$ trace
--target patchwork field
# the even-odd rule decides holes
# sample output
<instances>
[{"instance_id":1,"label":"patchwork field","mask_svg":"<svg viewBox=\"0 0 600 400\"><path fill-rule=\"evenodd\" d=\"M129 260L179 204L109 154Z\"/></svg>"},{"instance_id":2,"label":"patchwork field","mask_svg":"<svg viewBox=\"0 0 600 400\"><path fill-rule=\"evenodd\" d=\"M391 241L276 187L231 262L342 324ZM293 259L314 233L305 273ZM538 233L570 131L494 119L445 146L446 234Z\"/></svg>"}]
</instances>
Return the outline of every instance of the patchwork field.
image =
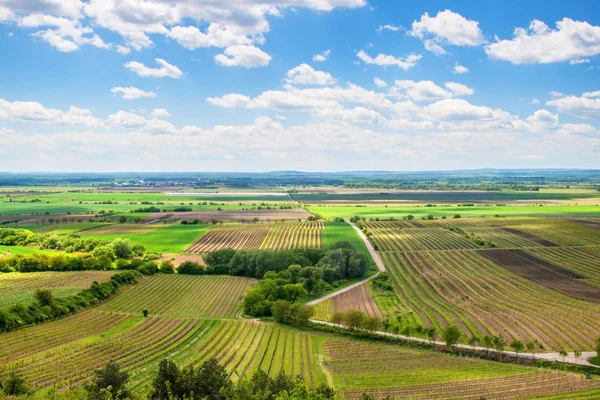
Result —
<instances>
[{"instance_id":1,"label":"patchwork field","mask_svg":"<svg viewBox=\"0 0 600 400\"><path fill-rule=\"evenodd\" d=\"M141 315L143 309L148 309L151 315L181 318L201 318L206 317L233 318L239 310L240 303L246 291L256 282L250 279L224 276L155 275L151 277L144 278L140 283L124 290L109 302L102 305L98 308L105 311L128 313Z\"/></svg>"},{"instance_id":2,"label":"patchwork field","mask_svg":"<svg viewBox=\"0 0 600 400\"><path fill-rule=\"evenodd\" d=\"M370 240L379 251L396 288L396 293L374 291L377 304L384 316L393 320L400 318L403 326L432 326L441 329L451 324L457 325L467 337L502 334L508 342L515 338L526 341L537 339L549 349L591 349L600 329L596 322L600 316L600 259L595 246L600 238L598 229L571 221L523 218L519 219L486 219L419 221L421 228L407 227L406 222L368 222L363 225L372 235ZM454 231L440 227L449 224L463 229Z\"/></svg>"},{"instance_id":3,"label":"patchwork field","mask_svg":"<svg viewBox=\"0 0 600 400\"><path fill-rule=\"evenodd\" d=\"M36 289L50 289L55 297L61 297L74 294L81 290L90 286L94 281L103 282L108 281L115 272L107 271L85 271L83 272L40 272L23 274L17 273L10 273L0 274L0 308L19 303L28 304L33 300L34 294Z\"/></svg>"}]
</instances>

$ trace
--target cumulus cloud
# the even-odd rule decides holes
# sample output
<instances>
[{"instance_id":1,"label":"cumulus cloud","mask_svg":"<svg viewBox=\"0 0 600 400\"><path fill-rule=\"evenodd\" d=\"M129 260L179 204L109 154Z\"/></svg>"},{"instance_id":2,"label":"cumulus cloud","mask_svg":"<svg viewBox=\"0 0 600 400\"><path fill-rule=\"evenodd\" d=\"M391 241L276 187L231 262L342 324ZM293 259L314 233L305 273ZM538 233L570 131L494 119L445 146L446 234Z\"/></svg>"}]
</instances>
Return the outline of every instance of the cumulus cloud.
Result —
<instances>
[{"instance_id":1,"label":"cumulus cloud","mask_svg":"<svg viewBox=\"0 0 600 400\"><path fill-rule=\"evenodd\" d=\"M268 65L272 57L257 47L245 45L235 45L226 48L224 52L215 56L215 60L220 64L227 67L240 66L246 68L250 68L263 67Z\"/></svg>"},{"instance_id":2,"label":"cumulus cloud","mask_svg":"<svg viewBox=\"0 0 600 400\"><path fill-rule=\"evenodd\" d=\"M321 53L313 55L312 60L315 62L322 62L326 61L331 53L331 50L327 49Z\"/></svg>"},{"instance_id":3,"label":"cumulus cloud","mask_svg":"<svg viewBox=\"0 0 600 400\"><path fill-rule=\"evenodd\" d=\"M156 108L151 112L151 116L158 118L163 118L170 117L170 114L166 109L162 108Z\"/></svg>"},{"instance_id":4,"label":"cumulus cloud","mask_svg":"<svg viewBox=\"0 0 600 400\"><path fill-rule=\"evenodd\" d=\"M331 74L323 71L319 71L315 70L307 64L301 64L287 72L287 77L286 81L291 84L314 85L331 85L336 83L335 77L334 79Z\"/></svg>"},{"instance_id":5,"label":"cumulus cloud","mask_svg":"<svg viewBox=\"0 0 600 400\"><path fill-rule=\"evenodd\" d=\"M474 94L474 90L463 84L461 84L453 82L447 82L446 81L445 86L446 87L452 91L455 96L467 96L472 95Z\"/></svg>"},{"instance_id":6,"label":"cumulus cloud","mask_svg":"<svg viewBox=\"0 0 600 400\"><path fill-rule=\"evenodd\" d=\"M546 102L546 105L553 106L560 112L570 114L583 119L595 119L600 118L600 98L591 98L592 96L584 97L568 96L559 98Z\"/></svg>"},{"instance_id":7,"label":"cumulus cloud","mask_svg":"<svg viewBox=\"0 0 600 400\"><path fill-rule=\"evenodd\" d=\"M39 122L51 124L56 124L82 126L90 128L94 128L102 126L102 121L92 116L90 110L71 106L66 112L58 109L47 108L38 102L26 101L18 101L10 102L0 98L0 119L14 120L28 122Z\"/></svg>"},{"instance_id":8,"label":"cumulus cloud","mask_svg":"<svg viewBox=\"0 0 600 400\"><path fill-rule=\"evenodd\" d=\"M412 22L412 28L410 34L423 40L425 45L426 49L436 54L444 54L447 52L441 45L468 46L478 46L484 43L484 37L480 29L477 21L467 19L461 15L448 10L438 12L435 17L431 17L428 13L423 14L420 20Z\"/></svg>"},{"instance_id":9,"label":"cumulus cloud","mask_svg":"<svg viewBox=\"0 0 600 400\"><path fill-rule=\"evenodd\" d=\"M600 97L600 90L596 91L590 92L584 92L582 96L583 97L589 98L593 98Z\"/></svg>"},{"instance_id":10,"label":"cumulus cloud","mask_svg":"<svg viewBox=\"0 0 600 400\"><path fill-rule=\"evenodd\" d=\"M149 98L156 97L156 93L149 91L145 91L135 87L113 87L110 92L114 95L120 94L123 99L130 100L138 99L143 98Z\"/></svg>"},{"instance_id":11,"label":"cumulus cloud","mask_svg":"<svg viewBox=\"0 0 600 400\"><path fill-rule=\"evenodd\" d=\"M137 114L130 112L121 110L108 116L107 121L109 124L115 127L127 129L139 129L151 133L176 134L180 132L170 123L157 118L148 119Z\"/></svg>"},{"instance_id":12,"label":"cumulus cloud","mask_svg":"<svg viewBox=\"0 0 600 400\"><path fill-rule=\"evenodd\" d=\"M67 18L41 14L32 14L21 18L17 21L19 26L27 28L52 27L51 29L41 30L31 34L45 41L58 50L64 52L72 52L77 50L84 45L91 45L100 48L107 49L112 46L106 43L89 27L83 26L79 21Z\"/></svg>"},{"instance_id":13,"label":"cumulus cloud","mask_svg":"<svg viewBox=\"0 0 600 400\"><path fill-rule=\"evenodd\" d=\"M485 51L491 58L508 61L515 64L552 63L570 61L577 63L583 58L600 54L600 26L595 26L586 22L576 21L566 17L556 23L556 29L552 29L543 22L538 20L533 20L527 28L515 27L513 39L501 40L498 37L496 42L485 46Z\"/></svg>"},{"instance_id":14,"label":"cumulus cloud","mask_svg":"<svg viewBox=\"0 0 600 400\"><path fill-rule=\"evenodd\" d=\"M381 79L377 77L374 77L374 82L376 86L381 87L386 87L387 85L387 83Z\"/></svg>"},{"instance_id":15,"label":"cumulus cloud","mask_svg":"<svg viewBox=\"0 0 600 400\"><path fill-rule=\"evenodd\" d=\"M423 57L413 53L404 58L399 57L395 57L391 55L381 54L378 54L374 59L362 50L357 53L357 57L365 63L377 65L385 67L390 66L395 66L405 70L409 69L416 66L418 61Z\"/></svg>"},{"instance_id":16,"label":"cumulus cloud","mask_svg":"<svg viewBox=\"0 0 600 400\"><path fill-rule=\"evenodd\" d=\"M532 130L536 132L545 131L549 129L554 128L558 125L559 120L558 115L553 114L547 110L543 109L539 109L526 119L527 123L529 123Z\"/></svg>"},{"instance_id":17,"label":"cumulus cloud","mask_svg":"<svg viewBox=\"0 0 600 400\"><path fill-rule=\"evenodd\" d=\"M217 23L211 23L204 34L196 26L176 26L170 29L167 36L175 40L187 49L194 50L203 47L227 47L235 45L248 45L253 41L243 34L236 33Z\"/></svg>"},{"instance_id":18,"label":"cumulus cloud","mask_svg":"<svg viewBox=\"0 0 600 400\"><path fill-rule=\"evenodd\" d=\"M453 70L453 73L458 74L464 74L469 72L469 69L457 63L456 63Z\"/></svg>"},{"instance_id":19,"label":"cumulus cloud","mask_svg":"<svg viewBox=\"0 0 600 400\"><path fill-rule=\"evenodd\" d=\"M177 67L160 58L155 58L155 62L161 66L160 68L155 68L147 67L142 63L135 61L128 62L124 64L124 67L142 77L154 77L158 78L169 77L176 79L183 77L183 72Z\"/></svg>"}]
</instances>

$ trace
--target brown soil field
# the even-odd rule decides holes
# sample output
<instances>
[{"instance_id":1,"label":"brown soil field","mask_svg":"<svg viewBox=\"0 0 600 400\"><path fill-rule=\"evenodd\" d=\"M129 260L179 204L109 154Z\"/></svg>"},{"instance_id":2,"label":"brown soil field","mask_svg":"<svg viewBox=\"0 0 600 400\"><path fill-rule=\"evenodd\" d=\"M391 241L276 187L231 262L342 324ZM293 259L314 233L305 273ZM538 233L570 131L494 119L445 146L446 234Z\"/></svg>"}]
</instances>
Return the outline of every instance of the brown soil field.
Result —
<instances>
[{"instance_id":1,"label":"brown soil field","mask_svg":"<svg viewBox=\"0 0 600 400\"><path fill-rule=\"evenodd\" d=\"M376 304L371 292L370 286L366 283L334 297L333 300L333 312L345 312L351 310L359 310L367 315L382 318L382 315Z\"/></svg>"},{"instance_id":2,"label":"brown soil field","mask_svg":"<svg viewBox=\"0 0 600 400\"><path fill-rule=\"evenodd\" d=\"M256 217L261 221L292 220L305 220L311 215L303 209L292 209L290 210L240 210L218 211L198 211L192 212L154 213L146 217L147 221L162 220L168 220L182 219L189 220L198 219L202 221L207 221L213 219L228 221L250 221Z\"/></svg>"},{"instance_id":3,"label":"brown soil field","mask_svg":"<svg viewBox=\"0 0 600 400\"><path fill-rule=\"evenodd\" d=\"M600 301L600 288L577 280L578 276L573 272L551 264L518 250L510 250L494 249L492 250L481 250L477 252L482 255L493 261L497 264L526 278L544 285L550 288L566 294L572 297L587 300Z\"/></svg>"},{"instance_id":4,"label":"brown soil field","mask_svg":"<svg viewBox=\"0 0 600 400\"><path fill-rule=\"evenodd\" d=\"M531 234L511 228L507 227L497 227L497 229L504 231L523 238L531 241L545 247L557 247L558 245L550 241L543 239Z\"/></svg>"}]
</instances>

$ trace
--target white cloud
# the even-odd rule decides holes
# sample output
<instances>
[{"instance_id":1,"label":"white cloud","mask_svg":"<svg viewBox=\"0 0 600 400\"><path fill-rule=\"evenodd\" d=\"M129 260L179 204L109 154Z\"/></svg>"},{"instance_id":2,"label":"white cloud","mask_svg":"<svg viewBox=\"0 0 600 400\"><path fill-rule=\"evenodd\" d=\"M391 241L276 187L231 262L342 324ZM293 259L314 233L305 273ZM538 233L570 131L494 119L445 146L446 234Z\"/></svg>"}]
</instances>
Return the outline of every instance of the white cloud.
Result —
<instances>
[{"instance_id":1,"label":"white cloud","mask_svg":"<svg viewBox=\"0 0 600 400\"><path fill-rule=\"evenodd\" d=\"M424 40L426 49L437 54L445 54L446 52L441 45L446 44L458 46L478 46L484 43L484 38L477 21L465 19L462 15L449 10L439 11L435 17L430 17L428 13L423 14L420 20L412 22L412 29L409 34Z\"/></svg>"},{"instance_id":2,"label":"white cloud","mask_svg":"<svg viewBox=\"0 0 600 400\"><path fill-rule=\"evenodd\" d=\"M176 26L170 29L167 36L175 40L187 49L194 50L203 47L227 47L235 45L248 45L253 42L246 35L236 33L217 23L211 23L208 27L205 33L201 32L196 26Z\"/></svg>"},{"instance_id":3,"label":"white cloud","mask_svg":"<svg viewBox=\"0 0 600 400\"><path fill-rule=\"evenodd\" d=\"M55 29L50 29L38 31L31 35L38 37L45 41L58 50L64 52L72 52L77 50L84 45L91 45L100 48L107 49L112 47L103 41L99 36L95 34L92 28L86 27L76 20L48 15L40 14L32 14L21 18L17 21L19 26L27 28L52 27Z\"/></svg>"},{"instance_id":4,"label":"white cloud","mask_svg":"<svg viewBox=\"0 0 600 400\"><path fill-rule=\"evenodd\" d=\"M183 72L177 67L168 63L168 62L163 59L157 58L154 61L162 67L158 68L151 68L146 66L142 63L135 61L128 62L124 64L124 67L142 77L155 77L159 78L166 77L170 77L176 79L183 77Z\"/></svg>"},{"instance_id":5,"label":"white cloud","mask_svg":"<svg viewBox=\"0 0 600 400\"><path fill-rule=\"evenodd\" d=\"M550 96L554 98L556 98L565 97L566 95L560 92L552 90L551 92L550 90Z\"/></svg>"},{"instance_id":6,"label":"white cloud","mask_svg":"<svg viewBox=\"0 0 600 400\"><path fill-rule=\"evenodd\" d=\"M158 118L165 118L170 117L170 114L166 109L162 108L156 108L151 112L151 116Z\"/></svg>"},{"instance_id":7,"label":"white cloud","mask_svg":"<svg viewBox=\"0 0 600 400\"><path fill-rule=\"evenodd\" d=\"M384 25L382 25L377 28L377 32L381 32L385 30L391 31L394 32L400 31L402 28L401 26L396 26L388 24Z\"/></svg>"},{"instance_id":8,"label":"white cloud","mask_svg":"<svg viewBox=\"0 0 600 400\"><path fill-rule=\"evenodd\" d=\"M367 64L372 64L386 67L387 66L396 66L404 70L407 70L417 65L417 62L423 57L413 53L404 58L391 56L392 55L378 54L374 59L362 50L357 53L357 57Z\"/></svg>"},{"instance_id":9,"label":"white cloud","mask_svg":"<svg viewBox=\"0 0 600 400\"><path fill-rule=\"evenodd\" d=\"M24 14L33 14L40 13L72 18L81 18L81 11L84 5L81 0L2 0L2 6L0 6L0 10L3 9L7 10L13 13Z\"/></svg>"},{"instance_id":10,"label":"white cloud","mask_svg":"<svg viewBox=\"0 0 600 400\"><path fill-rule=\"evenodd\" d=\"M455 96L465 96L472 95L474 94L474 90L463 84L461 84L453 82L447 82L446 81L445 86L453 92Z\"/></svg>"},{"instance_id":11,"label":"white cloud","mask_svg":"<svg viewBox=\"0 0 600 400\"><path fill-rule=\"evenodd\" d=\"M569 64L572 65L582 64L586 63L590 63L590 60L586 58L580 58L576 59L570 60Z\"/></svg>"},{"instance_id":12,"label":"white cloud","mask_svg":"<svg viewBox=\"0 0 600 400\"><path fill-rule=\"evenodd\" d=\"M531 129L535 132L546 131L555 128L558 124L559 120L558 115L553 114L547 110L541 109L535 112L525 120L530 124Z\"/></svg>"},{"instance_id":13,"label":"white cloud","mask_svg":"<svg viewBox=\"0 0 600 400\"><path fill-rule=\"evenodd\" d=\"M132 112L124 111L121 110L108 116L107 122L112 126L125 129L135 129L151 133L174 134L180 133L171 123L157 118L148 119Z\"/></svg>"},{"instance_id":14,"label":"white cloud","mask_svg":"<svg viewBox=\"0 0 600 400\"><path fill-rule=\"evenodd\" d=\"M56 124L82 126L90 128L94 128L102 126L102 121L92 116L90 110L80 108L72 106L66 111L44 107L43 105L37 102L28 101L24 102L20 101L10 102L0 98L0 119L14 120L28 122L38 122Z\"/></svg>"},{"instance_id":15,"label":"white cloud","mask_svg":"<svg viewBox=\"0 0 600 400\"><path fill-rule=\"evenodd\" d=\"M426 101L435 100L443 98L451 98L453 95L451 91L448 91L435 84L433 81L428 81L396 80L391 91L392 94L401 97L407 97L415 101Z\"/></svg>"},{"instance_id":16,"label":"white cloud","mask_svg":"<svg viewBox=\"0 0 600 400\"><path fill-rule=\"evenodd\" d=\"M469 72L469 69L457 63L456 63L454 68L453 73L458 74L464 74Z\"/></svg>"},{"instance_id":17,"label":"white cloud","mask_svg":"<svg viewBox=\"0 0 600 400\"><path fill-rule=\"evenodd\" d=\"M444 99L423 107L422 115L427 119L446 121L486 120L499 119L506 119L508 114L499 110L494 110L485 106L476 106L462 99Z\"/></svg>"},{"instance_id":18,"label":"white cloud","mask_svg":"<svg viewBox=\"0 0 600 400\"><path fill-rule=\"evenodd\" d=\"M286 82L292 84L315 85L331 85L336 83L336 80L332 77L330 73L315 70L310 66L306 64L301 64L287 72L287 77Z\"/></svg>"},{"instance_id":19,"label":"white cloud","mask_svg":"<svg viewBox=\"0 0 600 400\"><path fill-rule=\"evenodd\" d=\"M584 92L582 96L582 97L591 98L600 97L600 90L596 91L590 92Z\"/></svg>"},{"instance_id":20,"label":"white cloud","mask_svg":"<svg viewBox=\"0 0 600 400\"><path fill-rule=\"evenodd\" d=\"M331 50L327 49L321 53L313 55L312 60L315 62L322 62L326 61L331 53Z\"/></svg>"},{"instance_id":21,"label":"white cloud","mask_svg":"<svg viewBox=\"0 0 600 400\"><path fill-rule=\"evenodd\" d=\"M376 86L381 87L386 87L387 85L387 83L381 79L377 77L374 77L374 82Z\"/></svg>"},{"instance_id":22,"label":"white cloud","mask_svg":"<svg viewBox=\"0 0 600 400\"><path fill-rule=\"evenodd\" d=\"M14 15L9 8L1 6L0 7L0 21L6 21L10 20L14 18Z\"/></svg>"},{"instance_id":23,"label":"white cloud","mask_svg":"<svg viewBox=\"0 0 600 400\"><path fill-rule=\"evenodd\" d=\"M149 91L145 91L135 87L113 87L110 92L114 95L120 94L123 99L131 100L143 98L151 98L156 97L156 93Z\"/></svg>"},{"instance_id":24,"label":"white cloud","mask_svg":"<svg viewBox=\"0 0 600 400\"><path fill-rule=\"evenodd\" d=\"M588 118L596 119L600 118L600 98L581 97L571 96L563 97L546 102L546 105L554 106L560 112L570 114L585 119L590 119Z\"/></svg>"},{"instance_id":25,"label":"white cloud","mask_svg":"<svg viewBox=\"0 0 600 400\"><path fill-rule=\"evenodd\" d=\"M267 66L271 60L271 56L255 46L241 45L236 45L225 48L224 53L215 56L215 60L220 64L227 67L238 66L246 68L251 68Z\"/></svg>"},{"instance_id":26,"label":"white cloud","mask_svg":"<svg viewBox=\"0 0 600 400\"><path fill-rule=\"evenodd\" d=\"M532 101L531 99L530 104L538 104L541 102L536 98L532 98Z\"/></svg>"},{"instance_id":27,"label":"white cloud","mask_svg":"<svg viewBox=\"0 0 600 400\"><path fill-rule=\"evenodd\" d=\"M496 42L485 46L485 51L491 58L509 61L514 64L553 63L576 60L600 54L600 26L594 26L587 22L575 21L568 18L564 18L556 23L556 29L551 29L543 22L535 19L531 22L528 29L517 27L514 31L514 38L510 40L497 40Z\"/></svg>"}]
</instances>

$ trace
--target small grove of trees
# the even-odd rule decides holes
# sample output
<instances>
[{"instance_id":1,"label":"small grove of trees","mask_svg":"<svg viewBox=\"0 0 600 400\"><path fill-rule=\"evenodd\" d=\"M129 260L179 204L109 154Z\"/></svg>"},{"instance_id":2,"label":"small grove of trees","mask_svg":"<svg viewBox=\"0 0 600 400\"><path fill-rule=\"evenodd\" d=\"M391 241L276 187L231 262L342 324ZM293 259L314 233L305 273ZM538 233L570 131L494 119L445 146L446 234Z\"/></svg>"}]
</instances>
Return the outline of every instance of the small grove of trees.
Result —
<instances>
[{"instance_id":1,"label":"small grove of trees","mask_svg":"<svg viewBox=\"0 0 600 400\"><path fill-rule=\"evenodd\" d=\"M271 307L271 312L274 321L284 324L298 326L307 326L314 313L312 307L296 303L292 303L286 300L276 300Z\"/></svg>"},{"instance_id":2,"label":"small grove of trees","mask_svg":"<svg viewBox=\"0 0 600 400\"><path fill-rule=\"evenodd\" d=\"M302 400L326 400L335 398L335 391L323 383L315 389L308 389L301 377L293 379L282 370L274 379L261 370L256 371L250 379L240 379L236 384L232 381L224 367L220 365L216 359L210 359L206 361L198 368L190 367L181 368L172 361L164 358L159 364L157 375L153 381L149 398L153 400L217 400L236 399L259 400L293 399ZM95 376L91 383L85 386L89 400L124 400L132 397L127 385L129 380L129 373L121 371L118 364L111 362L105 368L95 371Z\"/></svg>"},{"instance_id":3,"label":"small grove of trees","mask_svg":"<svg viewBox=\"0 0 600 400\"><path fill-rule=\"evenodd\" d=\"M34 297L34 302L28 306L18 303L13 305L7 309L0 309L0 332L10 331L24 326L43 322L71 314L96 303L116 293L123 285L130 284L134 284L138 282L140 275L137 271L125 271L120 273L113 275L109 281L101 283L95 282L87 289L85 289L74 295L58 298L54 298L52 294L49 290L37 290Z\"/></svg>"},{"instance_id":4,"label":"small grove of trees","mask_svg":"<svg viewBox=\"0 0 600 400\"><path fill-rule=\"evenodd\" d=\"M456 346L460 341L462 339L463 335L461 331L458 327L454 325L450 325L441 331L440 335L442 339L446 344L449 349L454 352Z\"/></svg>"},{"instance_id":5,"label":"small grove of trees","mask_svg":"<svg viewBox=\"0 0 600 400\"><path fill-rule=\"evenodd\" d=\"M345 312L338 312L333 314L331 320L332 323L342 325L354 330L358 330L377 331L381 329L383 325L381 320L375 316L369 316L359 310L350 310Z\"/></svg>"}]
</instances>

